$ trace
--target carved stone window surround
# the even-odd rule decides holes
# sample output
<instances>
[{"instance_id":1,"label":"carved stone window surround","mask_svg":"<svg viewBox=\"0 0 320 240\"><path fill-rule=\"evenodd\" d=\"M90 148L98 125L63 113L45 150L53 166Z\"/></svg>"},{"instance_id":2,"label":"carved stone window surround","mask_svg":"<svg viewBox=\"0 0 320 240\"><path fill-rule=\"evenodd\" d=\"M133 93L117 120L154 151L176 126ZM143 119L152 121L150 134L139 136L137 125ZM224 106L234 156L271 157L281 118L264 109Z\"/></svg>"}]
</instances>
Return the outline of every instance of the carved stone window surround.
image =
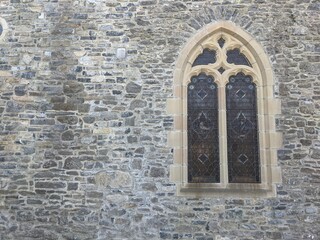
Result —
<instances>
[{"instance_id":1,"label":"carved stone window surround","mask_svg":"<svg viewBox=\"0 0 320 240\"><path fill-rule=\"evenodd\" d=\"M277 183L281 182L281 171L277 164L277 149L282 145L282 139L281 134L275 131L275 115L281 113L280 105L280 101L274 98L273 91L274 81L270 62L263 49L253 38L253 37L231 22L218 22L207 26L199 31L186 45L181 52L176 64L176 68L174 74L174 83L173 90L174 98L168 100L167 107L168 113L174 115L174 130L169 133L168 140L169 145L174 148L174 164L170 166L170 179L177 184L177 195L196 196L202 197L207 196L271 197L276 195L275 188ZM259 150L261 169L261 183L228 183L227 149L226 138L226 104L225 87L230 77L240 72L251 76L257 88L257 99L260 152ZM218 86L219 122L220 164L220 183L188 183L187 176L187 150L188 146L187 137L187 87L192 76L198 76L201 72L214 77L215 81ZM251 67L243 65L235 65L227 62L226 51L238 48L246 57L251 64ZM215 63L206 65L200 65L192 67L194 60L202 53L204 49L216 50L216 59ZM222 49L217 41L222 37L225 40ZM222 74L218 71L221 67L225 70Z\"/></svg>"}]
</instances>

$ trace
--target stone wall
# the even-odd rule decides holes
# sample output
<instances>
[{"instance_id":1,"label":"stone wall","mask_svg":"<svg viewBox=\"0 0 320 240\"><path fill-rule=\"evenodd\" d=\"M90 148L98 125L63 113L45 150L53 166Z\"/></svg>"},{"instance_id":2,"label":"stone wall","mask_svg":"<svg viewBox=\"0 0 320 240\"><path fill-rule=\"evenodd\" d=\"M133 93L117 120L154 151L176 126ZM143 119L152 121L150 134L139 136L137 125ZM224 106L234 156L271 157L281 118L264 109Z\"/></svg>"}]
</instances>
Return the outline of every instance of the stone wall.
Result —
<instances>
[{"instance_id":1,"label":"stone wall","mask_svg":"<svg viewBox=\"0 0 320 240\"><path fill-rule=\"evenodd\" d=\"M213 1L189 0L182 1L164 0L1 0L0 15L8 24L7 33L0 43L0 111L1 115L0 164L0 240L59 239L222 239L298 239L320 239L320 143L319 139L320 113L320 2L316 0L217 0ZM276 85L276 96L282 100L282 113L276 121L277 129L283 133L283 146L277 154L282 171L282 184L278 185L276 198L263 199L215 198L187 198L175 196L175 186L169 179L169 167L173 161L172 149L167 146L167 134L173 127L173 118L166 113L166 99L172 96L172 83L175 61L185 43L205 25L220 20L230 20L254 36L266 51L273 66Z\"/></svg>"}]
</instances>

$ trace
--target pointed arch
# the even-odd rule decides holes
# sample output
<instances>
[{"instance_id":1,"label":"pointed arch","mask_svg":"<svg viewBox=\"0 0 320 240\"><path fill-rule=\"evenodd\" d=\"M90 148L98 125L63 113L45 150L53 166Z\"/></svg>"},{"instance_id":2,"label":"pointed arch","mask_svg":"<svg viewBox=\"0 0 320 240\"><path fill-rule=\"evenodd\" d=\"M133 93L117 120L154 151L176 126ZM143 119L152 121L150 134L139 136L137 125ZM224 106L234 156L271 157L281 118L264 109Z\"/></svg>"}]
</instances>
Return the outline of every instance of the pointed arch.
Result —
<instances>
[{"instance_id":1,"label":"pointed arch","mask_svg":"<svg viewBox=\"0 0 320 240\"><path fill-rule=\"evenodd\" d=\"M6 20L4 18L0 17L0 41L4 39L6 34L8 30L8 26Z\"/></svg>"},{"instance_id":2,"label":"pointed arch","mask_svg":"<svg viewBox=\"0 0 320 240\"><path fill-rule=\"evenodd\" d=\"M178 195L204 196L209 195L239 195L248 197L253 196L275 196L275 184L281 181L280 169L277 164L277 149L282 145L282 138L275 128L275 115L280 113L280 101L274 98L273 90L274 82L271 64L261 45L249 34L233 23L227 21L210 24L201 29L189 40L180 53L175 66L173 86L173 98L168 100L167 105L168 113L174 116L174 130L169 133L168 142L174 149L174 163L170 168L170 179L176 183ZM190 175L188 178L188 153L190 149L188 130L188 107L188 86L193 78L202 74L211 76L218 87L218 108L219 142L220 182L190 182ZM228 148L226 105L226 85L231 77L241 73L250 77L256 89L255 93L257 109L256 119L257 123L257 129L259 165L259 181L253 183L231 182L228 178ZM216 53L214 61L206 60L207 65L193 64L202 56L210 56L203 51ZM234 55L238 60L233 62Z\"/></svg>"}]
</instances>

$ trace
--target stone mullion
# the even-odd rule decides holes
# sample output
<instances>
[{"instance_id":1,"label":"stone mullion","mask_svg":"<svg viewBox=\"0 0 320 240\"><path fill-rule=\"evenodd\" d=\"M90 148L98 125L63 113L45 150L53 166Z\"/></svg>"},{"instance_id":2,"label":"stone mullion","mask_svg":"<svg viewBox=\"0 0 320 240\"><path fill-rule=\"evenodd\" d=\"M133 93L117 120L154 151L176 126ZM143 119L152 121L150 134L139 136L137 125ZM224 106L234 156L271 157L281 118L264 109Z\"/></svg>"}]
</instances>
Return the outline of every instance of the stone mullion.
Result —
<instances>
[{"instance_id":1,"label":"stone mullion","mask_svg":"<svg viewBox=\"0 0 320 240\"><path fill-rule=\"evenodd\" d=\"M218 93L218 101L219 111L218 109L219 117L219 144L220 166L220 180L222 187L226 187L228 183L228 169L227 146L227 130L226 107L226 97L225 88L227 81L223 75L219 75L221 76L216 80L219 84ZM222 48L224 49L219 49L219 58L217 58L217 60L218 64L224 67L226 67L226 50L225 50L227 46L226 45Z\"/></svg>"},{"instance_id":2,"label":"stone mullion","mask_svg":"<svg viewBox=\"0 0 320 240\"><path fill-rule=\"evenodd\" d=\"M226 122L227 124L226 117L226 99L225 88L225 84L221 84L218 89L218 98L219 112L218 110L219 116L219 139L220 165L220 174L221 184L225 187L228 182L228 174L227 143L227 131Z\"/></svg>"}]
</instances>

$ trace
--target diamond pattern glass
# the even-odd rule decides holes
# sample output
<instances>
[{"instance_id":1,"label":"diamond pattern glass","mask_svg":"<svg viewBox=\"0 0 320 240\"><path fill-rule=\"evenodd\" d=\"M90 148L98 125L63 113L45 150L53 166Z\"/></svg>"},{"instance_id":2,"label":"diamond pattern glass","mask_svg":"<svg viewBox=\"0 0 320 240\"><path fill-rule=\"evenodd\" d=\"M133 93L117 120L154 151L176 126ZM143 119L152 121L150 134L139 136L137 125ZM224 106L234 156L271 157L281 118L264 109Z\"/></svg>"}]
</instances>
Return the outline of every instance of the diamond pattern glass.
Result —
<instances>
[{"instance_id":1,"label":"diamond pattern glass","mask_svg":"<svg viewBox=\"0 0 320 240\"><path fill-rule=\"evenodd\" d=\"M260 174L259 151L258 135L257 116L256 91L256 87L250 76L247 76L242 73L238 73L237 75L231 76L226 88L227 122L227 133L228 155L228 175L230 183L260 183Z\"/></svg>"},{"instance_id":2,"label":"diamond pattern glass","mask_svg":"<svg viewBox=\"0 0 320 240\"><path fill-rule=\"evenodd\" d=\"M196 77L192 77L191 81L188 85L188 145L188 182L193 183L213 183L220 182L219 151L218 124L218 107L217 86L212 77L202 73Z\"/></svg>"}]
</instances>

